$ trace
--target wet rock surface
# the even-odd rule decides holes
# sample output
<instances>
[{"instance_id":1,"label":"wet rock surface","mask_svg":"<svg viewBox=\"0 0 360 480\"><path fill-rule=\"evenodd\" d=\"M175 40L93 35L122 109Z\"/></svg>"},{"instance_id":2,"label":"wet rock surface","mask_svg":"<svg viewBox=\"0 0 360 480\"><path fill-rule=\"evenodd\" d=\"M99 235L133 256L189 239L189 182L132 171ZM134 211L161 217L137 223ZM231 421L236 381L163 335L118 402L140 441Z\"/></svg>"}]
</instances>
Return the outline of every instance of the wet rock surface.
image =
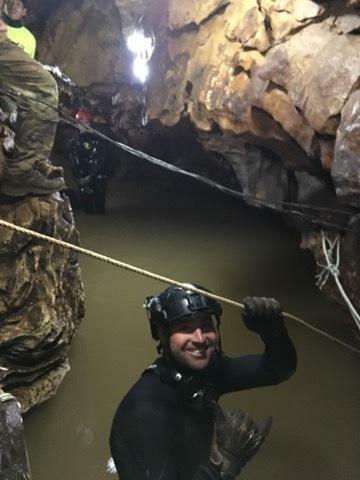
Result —
<instances>
[{"instance_id":1,"label":"wet rock surface","mask_svg":"<svg viewBox=\"0 0 360 480\"><path fill-rule=\"evenodd\" d=\"M77 254L4 227L0 227L0 381L4 390L12 393L20 403L23 411L43 402L55 393L69 368L68 351L70 343L84 313L84 299ZM78 244L78 237L68 199L57 194L38 197L30 197L7 203L0 204L0 215L1 219L22 227L71 243Z\"/></svg>"},{"instance_id":2,"label":"wet rock surface","mask_svg":"<svg viewBox=\"0 0 360 480\"><path fill-rule=\"evenodd\" d=\"M337 196L342 203L347 203L360 208L360 111L360 89L350 95L342 111L340 126L337 132L335 150L334 160L332 164L331 172L336 190Z\"/></svg>"},{"instance_id":3,"label":"wet rock surface","mask_svg":"<svg viewBox=\"0 0 360 480\"><path fill-rule=\"evenodd\" d=\"M24 436L23 424L20 407L15 399L9 397L5 400L4 392L0 388L0 480L30 480L30 469L28 461Z\"/></svg>"}]
</instances>

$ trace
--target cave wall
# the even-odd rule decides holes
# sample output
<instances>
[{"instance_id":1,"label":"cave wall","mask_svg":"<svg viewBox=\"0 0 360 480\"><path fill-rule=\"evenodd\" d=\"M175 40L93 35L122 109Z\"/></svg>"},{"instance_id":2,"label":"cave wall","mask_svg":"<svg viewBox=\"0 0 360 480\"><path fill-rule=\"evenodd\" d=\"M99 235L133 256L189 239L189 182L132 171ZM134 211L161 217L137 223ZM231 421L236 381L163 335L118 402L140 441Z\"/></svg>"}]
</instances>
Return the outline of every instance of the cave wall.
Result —
<instances>
[{"instance_id":1,"label":"cave wall","mask_svg":"<svg viewBox=\"0 0 360 480\"><path fill-rule=\"evenodd\" d=\"M0 231L0 382L3 389L13 394L21 404L23 412L43 402L55 394L69 368L68 353L70 344L84 314L84 295L77 254L1 226ZM77 244L79 240L69 200L58 193L39 197L22 198L10 203L1 198L0 211L1 219L70 243Z\"/></svg>"}]
</instances>

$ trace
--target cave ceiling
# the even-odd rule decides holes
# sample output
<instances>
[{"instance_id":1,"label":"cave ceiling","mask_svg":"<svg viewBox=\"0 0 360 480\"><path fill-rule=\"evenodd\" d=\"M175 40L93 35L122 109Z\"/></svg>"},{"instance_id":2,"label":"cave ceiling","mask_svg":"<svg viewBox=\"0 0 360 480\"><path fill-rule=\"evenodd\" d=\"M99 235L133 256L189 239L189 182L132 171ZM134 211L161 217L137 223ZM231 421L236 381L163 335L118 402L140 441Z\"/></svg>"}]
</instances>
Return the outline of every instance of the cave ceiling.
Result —
<instances>
[{"instance_id":1,"label":"cave ceiling","mask_svg":"<svg viewBox=\"0 0 360 480\"><path fill-rule=\"evenodd\" d=\"M37 34L39 59L44 63L58 66L86 95L101 94L101 102L107 97L106 108L113 107L107 118L114 130L141 129L141 118L135 118L146 102L147 119L171 128L186 119L190 122L205 148L222 155L232 164L235 152L244 157L247 145L278 158L285 170L304 170L330 178L339 200L360 207L360 179L349 178L342 167L345 154L347 167L356 172L358 166L355 152L359 147L358 141L344 133L351 110L358 111L358 96L352 94L359 89L360 65L360 21L358 0L317 1L313 0L209 0L200 2L169 0L140 1L136 0L32 0L30 22ZM146 87L146 101L139 91L145 92L132 76L132 56L126 45L127 35L140 25L147 34L152 33L156 39L155 50L150 62L151 75ZM245 181L239 173L238 180L241 184ZM287 185L281 185L280 190L287 191Z\"/></svg>"}]
</instances>

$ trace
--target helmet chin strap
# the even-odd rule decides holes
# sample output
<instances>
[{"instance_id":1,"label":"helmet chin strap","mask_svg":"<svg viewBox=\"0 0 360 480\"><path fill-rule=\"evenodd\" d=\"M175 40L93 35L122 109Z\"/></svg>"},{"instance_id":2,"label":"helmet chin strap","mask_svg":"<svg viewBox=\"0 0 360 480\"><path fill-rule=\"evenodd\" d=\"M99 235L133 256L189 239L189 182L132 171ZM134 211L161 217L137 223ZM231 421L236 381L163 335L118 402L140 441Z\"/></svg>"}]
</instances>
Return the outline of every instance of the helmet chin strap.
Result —
<instances>
[{"instance_id":1,"label":"helmet chin strap","mask_svg":"<svg viewBox=\"0 0 360 480\"><path fill-rule=\"evenodd\" d=\"M220 331L221 320L220 316L216 315L215 314L216 322L216 327L218 339L218 348L217 348L221 355L222 353L223 355L222 343Z\"/></svg>"}]
</instances>

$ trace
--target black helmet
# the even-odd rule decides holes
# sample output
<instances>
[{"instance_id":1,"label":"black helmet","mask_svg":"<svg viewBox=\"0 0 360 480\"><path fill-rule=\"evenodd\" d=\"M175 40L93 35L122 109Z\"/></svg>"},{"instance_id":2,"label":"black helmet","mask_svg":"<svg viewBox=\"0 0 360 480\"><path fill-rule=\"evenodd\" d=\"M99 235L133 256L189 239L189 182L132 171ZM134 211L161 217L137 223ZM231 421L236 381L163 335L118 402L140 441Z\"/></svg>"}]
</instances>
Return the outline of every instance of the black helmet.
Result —
<instances>
[{"instance_id":1,"label":"black helmet","mask_svg":"<svg viewBox=\"0 0 360 480\"><path fill-rule=\"evenodd\" d=\"M147 312L150 323L151 332L152 336L155 340L159 340L158 329L158 325L169 325L174 322L193 317L200 313L214 314L218 320L222 312L222 308L220 304L213 299L192 291L192 290L180 287L171 286L157 296L147 297L144 306ZM207 289L195 284L189 284L197 289L207 291Z\"/></svg>"}]
</instances>

